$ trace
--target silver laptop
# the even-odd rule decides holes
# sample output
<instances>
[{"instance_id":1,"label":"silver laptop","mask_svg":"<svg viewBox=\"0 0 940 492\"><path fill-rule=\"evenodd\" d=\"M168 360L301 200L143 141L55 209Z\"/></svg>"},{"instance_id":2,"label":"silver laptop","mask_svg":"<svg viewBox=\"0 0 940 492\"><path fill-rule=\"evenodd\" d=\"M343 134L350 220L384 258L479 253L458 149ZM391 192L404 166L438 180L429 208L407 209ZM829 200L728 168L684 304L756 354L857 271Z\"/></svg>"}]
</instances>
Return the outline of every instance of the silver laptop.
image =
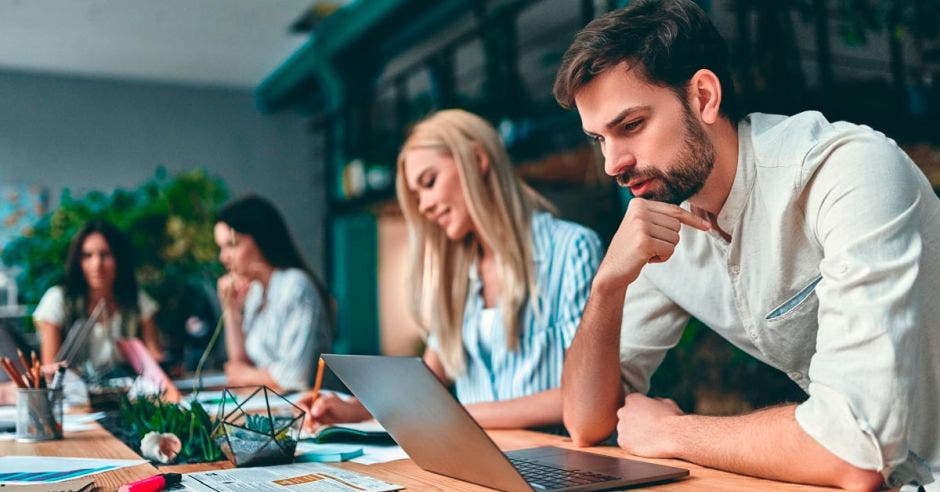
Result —
<instances>
[{"instance_id":1,"label":"silver laptop","mask_svg":"<svg viewBox=\"0 0 940 492\"><path fill-rule=\"evenodd\" d=\"M591 491L668 481L688 476L688 470L555 447L540 447L503 453L477 423L447 390L420 358L323 354L325 361L342 381L384 427L418 466L428 471L500 490L511 491Z\"/></svg>"}]
</instances>

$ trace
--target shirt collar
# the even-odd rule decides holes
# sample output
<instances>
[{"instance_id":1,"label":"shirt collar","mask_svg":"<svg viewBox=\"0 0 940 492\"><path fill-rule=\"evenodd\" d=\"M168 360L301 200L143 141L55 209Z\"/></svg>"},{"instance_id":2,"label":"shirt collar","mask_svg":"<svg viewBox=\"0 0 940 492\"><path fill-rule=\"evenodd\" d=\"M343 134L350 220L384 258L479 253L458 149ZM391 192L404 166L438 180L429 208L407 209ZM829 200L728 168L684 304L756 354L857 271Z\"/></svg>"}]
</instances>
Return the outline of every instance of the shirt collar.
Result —
<instances>
[{"instance_id":1,"label":"shirt collar","mask_svg":"<svg viewBox=\"0 0 940 492\"><path fill-rule=\"evenodd\" d=\"M732 234L735 226L739 221L748 197L754 184L753 153L753 148L751 138L751 126L748 118L738 122L738 159L736 172L731 189L723 207L716 218L718 226L728 234Z\"/></svg>"},{"instance_id":2,"label":"shirt collar","mask_svg":"<svg viewBox=\"0 0 940 492\"><path fill-rule=\"evenodd\" d=\"M543 231L549 224L550 215L545 212L536 212L532 214L531 227L531 237L533 248L533 261L538 264L546 260L549 245L542 239L550 240L552 234L545 234Z\"/></svg>"}]
</instances>

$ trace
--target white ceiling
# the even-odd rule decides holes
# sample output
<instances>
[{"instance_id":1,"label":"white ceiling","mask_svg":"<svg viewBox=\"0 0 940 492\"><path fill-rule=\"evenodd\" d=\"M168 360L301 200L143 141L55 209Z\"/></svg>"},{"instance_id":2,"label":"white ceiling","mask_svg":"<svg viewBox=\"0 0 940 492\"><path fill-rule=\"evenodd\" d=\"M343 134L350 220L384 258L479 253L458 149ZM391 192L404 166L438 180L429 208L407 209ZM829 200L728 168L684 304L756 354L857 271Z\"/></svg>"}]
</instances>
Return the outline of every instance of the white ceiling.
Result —
<instances>
[{"instance_id":1,"label":"white ceiling","mask_svg":"<svg viewBox=\"0 0 940 492\"><path fill-rule=\"evenodd\" d=\"M287 27L316 0L0 0L0 70L10 70L214 86L253 87L307 39L307 35L290 34Z\"/></svg>"}]
</instances>

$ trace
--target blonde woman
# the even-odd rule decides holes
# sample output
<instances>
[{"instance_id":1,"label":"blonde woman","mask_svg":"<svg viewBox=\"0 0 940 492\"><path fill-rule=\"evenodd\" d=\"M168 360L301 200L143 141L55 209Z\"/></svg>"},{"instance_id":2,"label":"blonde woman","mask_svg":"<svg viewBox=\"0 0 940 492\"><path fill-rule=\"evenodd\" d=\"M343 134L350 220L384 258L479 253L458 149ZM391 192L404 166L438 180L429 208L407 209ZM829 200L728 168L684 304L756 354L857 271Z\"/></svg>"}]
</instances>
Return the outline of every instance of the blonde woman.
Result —
<instances>
[{"instance_id":1,"label":"blonde woman","mask_svg":"<svg viewBox=\"0 0 940 492\"><path fill-rule=\"evenodd\" d=\"M483 428L519 428L558 424L562 422L560 383L564 353L574 337L602 252L598 237L589 229L555 218L544 210L551 208L543 198L514 176L509 157L493 127L480 117L459 109L439 111L416 125L402 146L397 163L397 196L408 225L411 248L411 313L429 333L425 362L443 382L455 385L456 395ZM310 425L364 420L372 417L358 401L327 394L303 398L312 418Z\"/></svg>"}]
</instances>

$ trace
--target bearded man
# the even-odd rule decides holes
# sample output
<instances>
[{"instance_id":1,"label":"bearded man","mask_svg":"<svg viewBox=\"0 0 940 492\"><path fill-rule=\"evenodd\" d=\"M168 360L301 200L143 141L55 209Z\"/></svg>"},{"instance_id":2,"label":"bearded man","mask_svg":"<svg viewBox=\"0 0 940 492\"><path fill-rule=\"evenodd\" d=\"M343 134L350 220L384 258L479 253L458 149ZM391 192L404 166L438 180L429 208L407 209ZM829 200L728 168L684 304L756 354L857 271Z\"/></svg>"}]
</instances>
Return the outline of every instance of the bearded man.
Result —
<instances>
[{"instance_id":1,"label":"bearded man","mask_svg":"<svg viewBox=\"0 0 940 492\"><path fill-rule=\"evenodd\" d=\"M585 133L599 144L607 172L635 195L592 284L590 297L574 342L567 353L563 376L563 419L575 443L588 446L617 431L618 445L639 456L682 459L715 468L780 480L863 489L926 486L940 470L940 242L940 201L925 176L892 140L868 127L828 120L816 111L795 115L739 114L729 70L726 44L703 11L690 0L633 1L630 6L596 19L578 34L563 59L553 90L560 105L578 110ZM781 370L806 391L809 399L727 418L684 414L673 401L646 397L652 375L692 315L749 354Z\"/></svg>"}]
</instances>

